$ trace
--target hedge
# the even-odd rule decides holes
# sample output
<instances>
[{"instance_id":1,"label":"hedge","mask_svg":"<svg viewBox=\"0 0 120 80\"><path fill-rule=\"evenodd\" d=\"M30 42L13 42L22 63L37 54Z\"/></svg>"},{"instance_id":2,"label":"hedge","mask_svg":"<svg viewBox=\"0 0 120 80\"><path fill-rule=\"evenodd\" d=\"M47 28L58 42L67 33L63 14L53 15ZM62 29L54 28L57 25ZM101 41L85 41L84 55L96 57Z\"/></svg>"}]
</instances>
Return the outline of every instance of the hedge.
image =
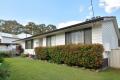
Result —
<instances>
[{"instance_id":1,"label":"hedge","mask_svg":"<svg viewBox=\"0 0 120 80\"><path fill-rule=\"evenodd\" d=\"M10 51L0 51L0 57L11 57L12 56L12 52Z\"/></svg>"},{"instance_id":2,"label":"hedge","mask_svg":"<svg viewBox=\"0 0 120 80\"><path fill-rule=\"evenodd\" d=\"M7 79L9 75L8 66L4 61L3 56L0 56L0 80L7 80Z\"/></svg>"},{"instance_id":3,"label":"hedge","mask_svg":"<svg viewBox=\"0 0 120 80\"><path fill-rule=\"evenodd\" d=\"M0 66L0 80L8 80L9 74L10 73L8 69L8 64L7 64L3 62Z\"/></svg>"},{"instance_id":4,"label":"hedge","mask_svg":"<svg viewBox=\"0 0 120 80\"><path fill-rule=\"evenodd\" d=\"M0 62L1 64L4 60L1 56L0 58Z\"/></svg>"},{"instance_id":5,"label":"hedge","mask_svg":"<svg viewBox=\"0 0 120 80\"><path fill-rule=\"evenodd\" d=\"M97 69L101 67L103 62L103 58L102 54L104 50L103 46L100 44L90 44L92 45L84 44L85 45L79 44L76 45L74 44L70 45L64 45L52 47L37 47L35 48L35 52L37 59L46 60L48 60L55 63L62 64L66 64L72 66L77 66L93 69Z\"/></svg>"}]
</instances>

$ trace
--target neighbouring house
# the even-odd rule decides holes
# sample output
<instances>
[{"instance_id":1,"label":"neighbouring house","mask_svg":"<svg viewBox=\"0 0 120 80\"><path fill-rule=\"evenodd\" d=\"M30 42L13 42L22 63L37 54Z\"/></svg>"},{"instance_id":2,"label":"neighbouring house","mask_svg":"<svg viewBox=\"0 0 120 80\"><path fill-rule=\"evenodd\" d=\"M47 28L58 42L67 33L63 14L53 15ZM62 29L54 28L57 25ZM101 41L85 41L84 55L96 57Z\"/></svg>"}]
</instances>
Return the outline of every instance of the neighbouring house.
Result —
<instances>
[{"instance_id":1,"label":"neighbouring house","mask_svg":"<svg viewBox=\"0 0 120 80\"><path fill-rule=\"evenodd\" d=\"M13 42L20 39L26 38L32 36L30 34L22 33L21 33L17 35L8 33L0 32L0 51L6 51L15 50L16 48L17 43Z\"/></svg>"},{"instance_id":2,"label":"neighbouring house","mask_svg":"<svg viewBox=\"0 0 120 80\"><path fill-rule=\"evenodd\" d=\"M108 55L111 50L111 49L115 49L119 47L118 41L120 40L120 36L116 19L116 17L112 16L108 16L104 17L101 17L85 21L85 22L80 23L72 25L62 28L52 31L43 33L41 34L36 35L26 38L15 41L20 44L21 44L24 49L25 53L27 54L27 53L35 55L33 54L35 54L34 49L35 47L42 46L54 46L61 45L72 44L70 43L75 44L81 43L84 44L91 44L98 43L103 45L105 50L103 54L104 59L107 59L108 57Z\"/></svg>"}]
</instances>

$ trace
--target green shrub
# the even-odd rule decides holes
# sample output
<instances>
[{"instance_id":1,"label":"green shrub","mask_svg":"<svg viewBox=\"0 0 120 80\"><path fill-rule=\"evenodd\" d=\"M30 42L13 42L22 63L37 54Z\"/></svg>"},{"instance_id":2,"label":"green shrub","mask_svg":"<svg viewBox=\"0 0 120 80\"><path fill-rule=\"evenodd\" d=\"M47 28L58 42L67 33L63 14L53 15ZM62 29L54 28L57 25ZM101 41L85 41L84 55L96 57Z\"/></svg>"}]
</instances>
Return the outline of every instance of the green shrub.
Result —
<instances>
[{"instance_id":1,"label":"green shrub","mask_svg":"<svg viewBox=\"0 0 120 80\"><path fill-rule=\"evenodd\" d=\"M35 52L39 54L36 54L36 57L39 59L44 60L48 60L48 51L47 53L48 49L47 51L48 48L44 47L37 47L39 48L35 48Z\"/></svg>"},{"instance_id":2,"label":"green shrub","mask_svg":"<svg viewBox=\"0 0 120 80\"><path fill-rule=\"evenodd\" d=\"M0 63L2 63L4 61L2 57L0 57Z\"/></svg>"},{"instance_id":3,"label":"green shrub","mask_svg":"<svg viewBox=\"0 0 120 80\"><path fill-rule=\"evenodd\" d=\"M29 57L29 54L25 54L23 53L19 56L24 57Z\"/></svg>"},{"instance_id":4,"label":"green shrub","mask_svg":"<svg viewBox=\"0 0 120 80\"><path fill-rule=\"evenodd\" d=\"M96 69L101 67L102 65L103 59L102 54L104 50L102 45L100 44L90 44L92 45L84 44L86 45L79 44L77 45L73 44L75 45L71 44L73 45L64 45L52 47L39 47L35 48L36 57L39 59L44 60L50 60L52 62L60 64L64 63L65 64L72 66L83 66L81 67Z\"/></svg>"},{"instance_id":5,"label":"green shrub","mask_svg":"<svg viewBox=\"0 0 120 80\"><path fill-rule=\"evenodd\" d=\"M0 51L0 56L3 57L11 57L12 55L11 51L7 52L9 51Z\"/></svg>"},{"instance_id":6,"label":"green shrub","mask_svg":"<svg viewBox=\"0 0 120 80\"><path fill-rule=\"evenodd\" d=\"M0 80L7 80L7 79L9 76L8 65L4 63L3 62L1 66L0 64Z\"/></svg>"}]
</instances>

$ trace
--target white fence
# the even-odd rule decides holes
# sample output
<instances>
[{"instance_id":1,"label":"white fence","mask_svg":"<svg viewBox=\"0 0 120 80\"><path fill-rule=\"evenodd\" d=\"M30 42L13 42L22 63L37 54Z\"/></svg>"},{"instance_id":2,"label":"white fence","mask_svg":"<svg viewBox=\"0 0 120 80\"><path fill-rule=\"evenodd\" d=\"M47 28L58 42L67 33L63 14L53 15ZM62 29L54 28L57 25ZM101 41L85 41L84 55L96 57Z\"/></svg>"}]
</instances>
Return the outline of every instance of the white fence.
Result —
<instances>
[{"instance_id":1,"label":"white fence","mask_svg":"<svg viewBox=\"0 0 120 80\"><path fill-rule=\"evenodd\" d=\"M109 59L110 63L110 67L116 68L120 68L120 49L112 49L112 50L109 57L111 57Z\"/></svg>"}]
</instances>

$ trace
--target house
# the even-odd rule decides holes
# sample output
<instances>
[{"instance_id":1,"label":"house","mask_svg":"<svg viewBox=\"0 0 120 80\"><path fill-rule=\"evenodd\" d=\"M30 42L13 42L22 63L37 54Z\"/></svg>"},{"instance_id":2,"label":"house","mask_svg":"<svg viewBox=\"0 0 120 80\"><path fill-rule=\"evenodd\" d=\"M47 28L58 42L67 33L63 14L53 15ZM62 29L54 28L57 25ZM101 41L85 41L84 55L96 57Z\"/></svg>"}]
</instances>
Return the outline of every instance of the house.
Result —
<instances>
[{"instance_id":1,"label":"house","mask_svg":"<svg viewBox=\"0 0 120 80\"><path fill-rule=\"evenodd\" d=\"M16 48L17 43L14 42L14 41L28 37L32 36L30 34L22 33L21 33L17 35L3 32L0 32L0 51L9 51Z\"/></svg>"},{"instance_id":2,"label":"house","mask_svg":"<svg viewBox=\"0 0 120 80\"><path fill-rule=\"evenodd\" d=\"M26 33L22 32L22 33L15 35L20 39L26 38L29 37L33 35Z\"/></svg>"},{"instance_id":3,"label":"house","mask_svg":"<svg viewBox=\"0 0 120 80\"><path fill-rule=\"evenodd\" d=\"M22 47L26 50L24 50L27 55L27 53L31 54L35 54L34 52L34 48L40 46L54 46L61 45L72 44L70 43L75 44L81 43L86 44L92 44L96 43L103 44L105 50L103 54L104 59L107 59L108 57L108 53L112 50L110 49L115 49L119 47L118 42L120 40L120 36L116 19L116 17L112 16L104 16L106 17L93 18L95 19L88 20L81 23L80 23L73 25L72 25L62 28L52 31L43 33L41 34L36 35L26 38L15 41L23 46Z\"/></svg>"}]
</instances>

